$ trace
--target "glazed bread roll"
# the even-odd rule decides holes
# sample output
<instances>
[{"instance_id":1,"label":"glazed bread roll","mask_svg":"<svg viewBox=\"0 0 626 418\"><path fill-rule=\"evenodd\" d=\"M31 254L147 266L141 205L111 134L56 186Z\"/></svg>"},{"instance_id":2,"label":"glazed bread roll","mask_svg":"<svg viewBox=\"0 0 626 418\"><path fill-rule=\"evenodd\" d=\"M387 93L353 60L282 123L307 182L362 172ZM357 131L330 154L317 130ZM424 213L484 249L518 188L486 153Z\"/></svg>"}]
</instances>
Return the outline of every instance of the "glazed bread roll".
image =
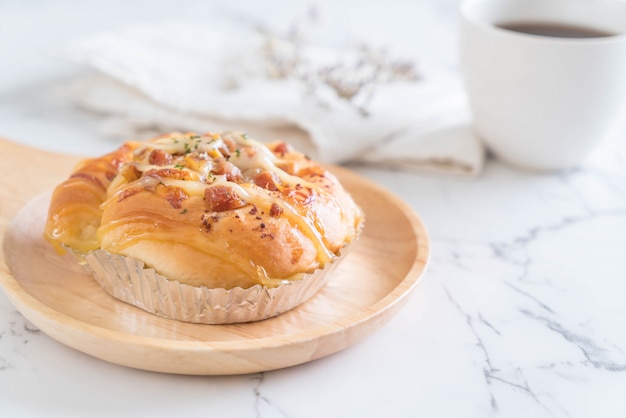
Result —
<instances>
[{"instance_id":1,"label":"glazed bread roll","mask_svg":"<svg viewBox=\"0 0 626 418\"><path fill-rule=\"evenodd\" d=\"M46 238L60 250L68 247L80 254L100 250L140 260L163 276L187 285L231 289L235 287L248 288L257 284L271 288L295 280L332 262L345 245L357 237L363 221L362 211L330 172L283 142L263 144L240 133L204 134L172 133L144 142L129 142L110 154L80 163L69 178L55 189L51 201L45 232Z\"/></svg>"}]
</instances>

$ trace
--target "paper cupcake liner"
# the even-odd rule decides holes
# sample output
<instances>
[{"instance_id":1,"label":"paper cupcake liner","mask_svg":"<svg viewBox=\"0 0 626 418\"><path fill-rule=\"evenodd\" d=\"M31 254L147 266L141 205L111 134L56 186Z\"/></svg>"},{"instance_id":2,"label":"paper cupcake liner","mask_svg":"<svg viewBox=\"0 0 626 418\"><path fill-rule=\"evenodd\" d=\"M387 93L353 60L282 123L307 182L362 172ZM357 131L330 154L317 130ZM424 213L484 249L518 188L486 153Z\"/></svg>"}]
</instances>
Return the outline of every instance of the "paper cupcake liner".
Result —
<instances>
[{"instance_id":1,"label":"paper cupcake liner","mask_svg":"<svg viewBox=\"0 0 626 418\"><path fill-rule=\"evenodd\" d=\"M269 288L258 285L246 289L240 288L231 289L199 287L183 284L166 278L136 259L98 250L83 256L85 266L96 280L109 294L118 299L158 316L192 323L211 324L223 324L249 322L267 319L288 311L308 300L323 287L329 276L337 267L346 254L349 245L342 250L342 254L324 267L310 274L304 274L301 280L289 281L275 288Z\"/></svg>"}]
</instances>

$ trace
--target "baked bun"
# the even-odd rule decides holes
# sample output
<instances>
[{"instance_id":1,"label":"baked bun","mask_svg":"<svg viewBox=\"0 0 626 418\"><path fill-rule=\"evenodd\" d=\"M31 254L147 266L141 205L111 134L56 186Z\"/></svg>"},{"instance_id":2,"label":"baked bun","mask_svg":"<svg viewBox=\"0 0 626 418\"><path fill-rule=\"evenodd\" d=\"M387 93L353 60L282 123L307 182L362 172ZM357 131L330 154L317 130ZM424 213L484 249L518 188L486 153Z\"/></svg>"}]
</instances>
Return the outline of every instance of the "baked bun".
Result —
<instances>
[{"instance_id":1,"label":"baked bun","mask_svg":"<svg viewBox=\"0 0 626 418\"><path fill-rule=\"evenodd\" d=\"M361 210L330 172L283 142L264 144L248 138L246 134L228 132L220 134L171 133L145 142L128 142L113 153L80 163L69 178L54 190L45 231L45 237L59 249L68 247L77 253L86 255L98 250L138 260L168 279L190 286L229 289L237 287L246 289L256 285L271 288L297 280L335 261L344 247L358 236L364 218Z\"/></svg>"}]
</instances>

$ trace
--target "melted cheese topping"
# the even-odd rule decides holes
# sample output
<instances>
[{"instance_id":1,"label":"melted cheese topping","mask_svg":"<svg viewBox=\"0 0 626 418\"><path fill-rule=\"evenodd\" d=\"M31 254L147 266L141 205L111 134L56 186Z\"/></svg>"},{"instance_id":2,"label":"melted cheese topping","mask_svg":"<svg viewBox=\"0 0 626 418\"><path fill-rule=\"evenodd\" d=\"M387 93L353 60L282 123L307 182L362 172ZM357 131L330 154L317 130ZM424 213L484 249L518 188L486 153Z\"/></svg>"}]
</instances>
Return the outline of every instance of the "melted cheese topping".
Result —
<instances>
[{"instance_id":1,"label":"melted cheese topping","mask_svg":"<svg viewBox=\"0 0 626 418\"><path fill-rule=\"evenodd\" d=\"M179 211L172 213L183 215L187 210L184 206L192 200L203 202L215 191L228 194L227 199L235 199L234 208L220 209L216 212L253 208L267 214L278 211L281 217L310 240L317 252L317 265L322 266L337 256L327 241L324 223L304 199L320 199L322 204L340 214L342 219L353 219L355 214L345 215L344 210L332 195L332 191L324 181L310 181L281 169L293 162L293 150L288 149L291 159L283 158L286 153L274 152L267 146L239 133L209 134L204 135L186 134L170 134L149 141L132 145L130 158L121 159L115 167L118 174L106 185L99 211L106 214L108 209L117 210L120 202L136 193L150 191L157 194ZM88 223L89 231L74 231L70 240L51 233L46 235L51 242L67 245L79 251L95 249L106 235L112 234L117 238L107 244L107 251L119 253L142 240L177 242L216 257L228 257L228 262L239 267L246 274L255 274L264 279L268 279L264 266L256 265L241 254L231 253L215 246L225 244L211 242L198 232L202 225L199 220L177 219L174 223L170 216L151 209L139 207L135 204L118 218L96 220L94 215ZM361 218L356 216L354 236L347 236L347 241L355 237ZM59 223L51 211L48 224ZM208 219L213 215L205 209L201 220ZM267 182L257 181L259 176L265 176ZM81 245L83 241L90 244Z\"/></svg>"},{"instance_id":2,"label":"melted cheese topping","mask_svg":"<svg viewBox=\"0 0 626 418\"><path fill-rule=\"evenodd\" d=\"M276 175L284 187L308 187L321 194L329 193L322 186L305 181L299 177L288 174L277 166L279 158L260 142L249 138L245 134L228 133L225 138L217 134L195 135L191 134L178 136L162 137L135 150L135 160L132 164L143 174L152 170L181 170L190 173L191 180L180 180L163 176L158 179L143 176L135 183L130 183L120 190L109 189L109 200L113 199L126 189L132 187L149 187L160 181L163 185L178 187L191 196L203 196L207 188L217 185L226 185L232 189L242 201L268 211L276 200L264 190L253 184L253 175L261 171L267 171ZM319 254L319 260L322 264L331 260L334 255L323 242L323 225L316 223L309 216L305 216L287 201L282 201L281 205L285 215L289 218L291 224L300 227L315 244ZM242 183L228 181L224 175L211 174L216 160L225 159L242 171L243 177ZM153 150L159 150L176 157L168 164L160 166L149 163L149 157ZM189 161L195 161L194 168L190 168Z\"/></svg>"}]
</instances>

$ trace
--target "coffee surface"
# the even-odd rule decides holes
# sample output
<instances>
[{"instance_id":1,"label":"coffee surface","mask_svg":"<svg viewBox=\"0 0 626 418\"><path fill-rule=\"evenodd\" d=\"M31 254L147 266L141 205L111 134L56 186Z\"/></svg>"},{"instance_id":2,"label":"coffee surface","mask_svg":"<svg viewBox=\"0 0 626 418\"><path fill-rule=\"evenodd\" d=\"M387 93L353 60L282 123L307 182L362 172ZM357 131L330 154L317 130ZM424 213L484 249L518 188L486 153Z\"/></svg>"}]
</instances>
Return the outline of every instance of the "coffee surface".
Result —
<instances>
[{"instance_id":1,"label":"coffee surface","mask_svg":"<svg viewBox=\"0 0 626 418\"><path fill-rule=\"evenodd\" d=\"M614 36L617 34L606 31L582 26L557 23L523 22L512 22L496 25L500 28L522 33L550 37L573 38L590 38Z\"/></svg>"}]
</instances>

